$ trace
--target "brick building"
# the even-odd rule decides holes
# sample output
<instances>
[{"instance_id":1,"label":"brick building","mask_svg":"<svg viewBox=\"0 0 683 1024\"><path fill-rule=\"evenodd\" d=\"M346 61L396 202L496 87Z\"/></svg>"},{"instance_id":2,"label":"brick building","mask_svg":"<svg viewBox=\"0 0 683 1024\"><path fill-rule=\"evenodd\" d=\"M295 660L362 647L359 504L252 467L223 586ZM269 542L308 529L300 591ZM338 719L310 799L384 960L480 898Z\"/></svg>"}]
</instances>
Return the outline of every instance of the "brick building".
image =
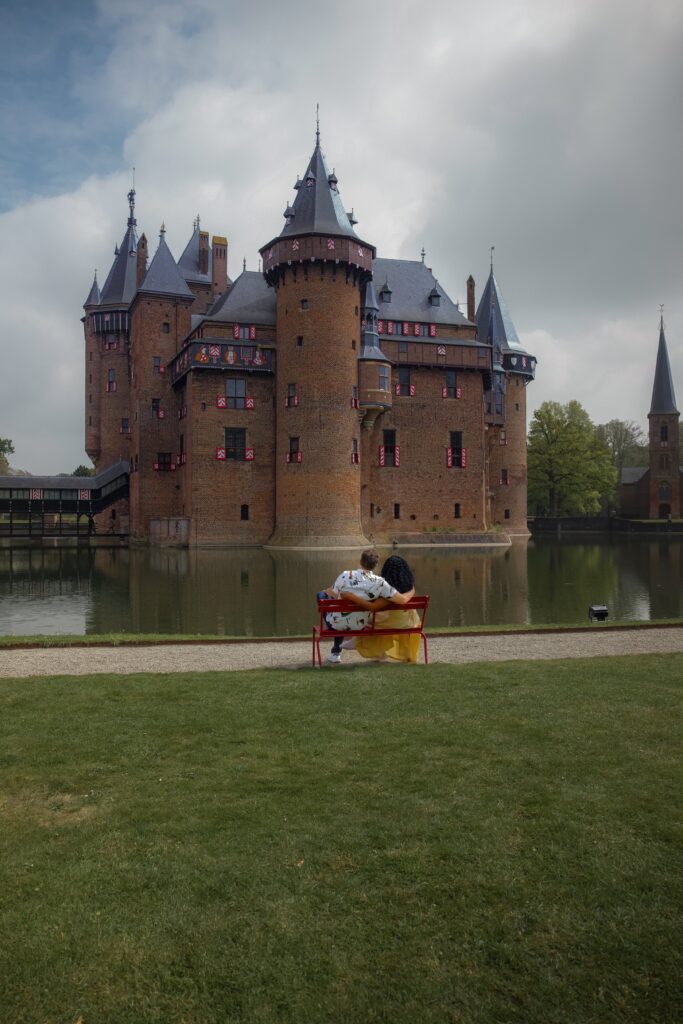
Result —
<instances>
[{"instance_id":1,"label":"brick building","mask_svg":"<svg viewBox=\"0 0 683 1024\"><path fill-rule=\"evenodd\" d=\"M161 232L158 248L148 267L146 236L137 237L133 190L126 233L101 292L96 280L85 303L86 381L86 449L98 471L124 458L130 462L130 501L113 509L113 517L130 516L130 537L151 542L261 544L316 547L355 546L406 535L480 533L498 525L511 534L526 534L526 384L533 379L536 360L521 346L492 270L475 313L474 279L467 280L467 313L454 304L425 262L378 258L374 246L356 234L356 219L343 208L335 174L328 171L317 132L315 150L284 214L284 228L261 249L263 273L243 271L233 283L227 276L227 239L200 230L199 217L182 257L176 263Z\"/></svg>"},{"instance_id":2,"label":"brick building","mask_svg":"<svg viewBox=\"0 0 683 1024\"><path fill-rule=\"evenodd\" d=\"M680 518L683 492L683 467L680 463L679 436L680 413L677 409L672 376L662 318L660 322L659 339L650 410L648 414L649 428L648 433L649 467L627 467L622 470L619 491L620 514L628 517L653 519Z\"/></svg>"}]
</instances>

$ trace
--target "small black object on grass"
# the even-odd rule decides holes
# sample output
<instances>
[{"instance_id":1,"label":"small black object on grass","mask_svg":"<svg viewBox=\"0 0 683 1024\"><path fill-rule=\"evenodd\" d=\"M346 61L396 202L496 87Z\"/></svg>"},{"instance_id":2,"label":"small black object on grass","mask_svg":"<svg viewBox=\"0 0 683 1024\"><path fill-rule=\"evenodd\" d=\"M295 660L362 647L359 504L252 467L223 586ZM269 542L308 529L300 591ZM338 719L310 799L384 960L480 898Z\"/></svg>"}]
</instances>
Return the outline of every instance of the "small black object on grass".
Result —
<instances>
[{"instance_id":1,"label":"small black object on grass","mask_svg":"<svg viewBox=\"0 0 683 1024\"><path fill-rule=\"evenodd\" d=\"M596 604L594 605L590 605L588 611L589 619L592 623L594 621L603 622L607 620L609 613L607 605L600 605Z\"/></svg>"}]
</instances>

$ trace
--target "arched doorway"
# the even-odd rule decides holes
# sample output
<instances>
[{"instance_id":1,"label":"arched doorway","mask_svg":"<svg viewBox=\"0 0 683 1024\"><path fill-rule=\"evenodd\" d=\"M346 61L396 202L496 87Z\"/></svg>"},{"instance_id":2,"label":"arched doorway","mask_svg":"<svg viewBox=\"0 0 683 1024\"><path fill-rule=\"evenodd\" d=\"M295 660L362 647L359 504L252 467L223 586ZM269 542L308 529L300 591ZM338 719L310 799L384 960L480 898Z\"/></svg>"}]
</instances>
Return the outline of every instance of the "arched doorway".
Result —
<instances>
[{"instance_id":1,"label":"arched doorway","mask_svg":"<svg viewBox=\"0 0 683 1024\"><path fill-rule=\"evenodd\" d=\"M658 516L659 519L666 519L670 516L671 512L671 508L670 504L666 503L660 503L659 507Z\"/></svg>"},{"instance_id":2,"label":"arched doorway","mask_svg":"<svg viewBox=\"0 0 683 1024\"><path fill-rule=\"evenodd\" d=\"M659 485L659 507L658 518L665 519L669 517L671 513L671 487L668 481L662 481Z\"/></svg>"}]
</instances>

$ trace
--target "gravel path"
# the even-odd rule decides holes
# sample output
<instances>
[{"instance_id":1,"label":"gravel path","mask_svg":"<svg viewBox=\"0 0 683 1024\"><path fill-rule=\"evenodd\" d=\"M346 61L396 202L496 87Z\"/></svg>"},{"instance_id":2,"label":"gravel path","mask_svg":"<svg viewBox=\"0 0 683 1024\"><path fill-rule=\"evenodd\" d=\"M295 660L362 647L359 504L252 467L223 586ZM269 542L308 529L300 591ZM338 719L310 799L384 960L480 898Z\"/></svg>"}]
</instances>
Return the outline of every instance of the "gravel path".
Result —
<instances>
[{"instance_id":1,"label":"gravel path","mask_svg":"<svg viewBox=\"0 0 683 1024\"><path fill-rule=\"evenodd\" d=\"M85 675L114 672L124 674L145 672L160 673L211 671L230 671L257 668L310 668L311 642L278 642L243 642L207 645L184 645L125 647L77 647L12 650L0 651L0 677L9 678L36 676ZM484 661L539 660L653 653L683 652L683 627L606 631L596 627L591 631L511 635L436 637L429 639L430 661L453 664ZM344 652L344 664L359 664L364 660L353 652Z\"/></svg>"}]
</instances>

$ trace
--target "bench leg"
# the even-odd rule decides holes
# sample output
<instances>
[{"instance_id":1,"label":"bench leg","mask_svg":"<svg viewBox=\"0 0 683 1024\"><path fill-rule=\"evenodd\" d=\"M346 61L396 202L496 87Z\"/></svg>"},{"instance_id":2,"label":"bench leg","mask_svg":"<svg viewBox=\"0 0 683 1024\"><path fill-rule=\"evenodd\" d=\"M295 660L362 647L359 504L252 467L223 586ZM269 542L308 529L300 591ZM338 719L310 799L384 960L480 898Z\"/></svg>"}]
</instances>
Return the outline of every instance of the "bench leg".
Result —
<instances>
[{"instance_id":1,"label":"bench leg","mask_svg":"<svg viewBox=\"0 0 683 1024\"><path fill-rule=\"evenodd\" d=\"M429 664L428 653L428 644L426 635L423 632L422 636L423 640L424 652L424 658L425 664Z\"/></svg>"},{"instance_id":2,"label":"bench leg","mask_svg":"<svg viewBox=\"0 0 683 1024\"><path fill-rule=\"evenodd\" d=\"M316 668L316 662L315 658L316 652L316 635L314 629L312 636L312 668Z\"/></svg>"}]
</instances>

